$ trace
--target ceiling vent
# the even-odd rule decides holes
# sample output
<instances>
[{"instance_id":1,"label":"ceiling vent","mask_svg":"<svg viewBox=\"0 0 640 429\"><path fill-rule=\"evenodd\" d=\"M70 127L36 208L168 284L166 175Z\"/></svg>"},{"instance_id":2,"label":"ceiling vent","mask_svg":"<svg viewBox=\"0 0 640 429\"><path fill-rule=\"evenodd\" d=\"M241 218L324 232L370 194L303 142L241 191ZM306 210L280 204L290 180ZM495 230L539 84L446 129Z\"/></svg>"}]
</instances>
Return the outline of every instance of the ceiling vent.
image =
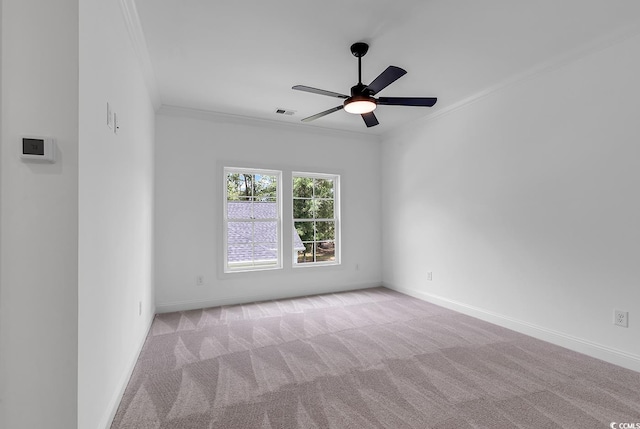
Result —
<instances>
[{"instance_id":1,"label":"ceiling vent","mask_svg":"<svg viewBox=\"0 0 640 429\"><path fill-rule=\"evenodd\" d=\"M283 108L279 108L275 110L275 113L284 115L291 116L295 114L297 112L293 110L281 109Z\"/></svg>"}]
</instances>

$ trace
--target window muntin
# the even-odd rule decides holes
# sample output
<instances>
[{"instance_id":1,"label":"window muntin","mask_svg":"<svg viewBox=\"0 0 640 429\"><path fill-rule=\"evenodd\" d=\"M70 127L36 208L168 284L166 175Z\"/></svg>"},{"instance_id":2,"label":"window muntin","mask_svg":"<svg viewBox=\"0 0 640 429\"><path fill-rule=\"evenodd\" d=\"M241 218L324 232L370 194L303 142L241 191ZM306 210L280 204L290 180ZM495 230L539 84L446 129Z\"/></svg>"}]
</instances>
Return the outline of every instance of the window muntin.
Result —
<instances>
[{"instance_id":1,"label":"window muntin","mask_svg":"<svg viewBox=\"0 0 640 429\"><path fill-rule=\"evenodd\" d=\"M293 260L294 266L324 265L339 264L339 212L338 208L339 176L334 175L293 172L292 198L294 231Z\"/></svg>"},{"instance_id":2,"label":"window muntin","mask_svg":"<svg viewBox=\"0 0 640 429\"><path fill-rule=\"evenodd\" d=\"M281 217L281 171L235 168L225 168L225 201L224 208L225 272L232 272L282 268L281 247L282 226Z\"/></svg>"}]
</instances>

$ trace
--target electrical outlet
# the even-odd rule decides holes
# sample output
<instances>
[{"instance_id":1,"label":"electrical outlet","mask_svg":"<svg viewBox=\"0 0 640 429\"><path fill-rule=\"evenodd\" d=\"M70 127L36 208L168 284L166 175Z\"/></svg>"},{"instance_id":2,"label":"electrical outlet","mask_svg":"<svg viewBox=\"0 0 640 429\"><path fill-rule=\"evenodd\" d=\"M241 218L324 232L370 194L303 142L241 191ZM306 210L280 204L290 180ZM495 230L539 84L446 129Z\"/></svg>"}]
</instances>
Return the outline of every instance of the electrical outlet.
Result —
<instances>
[{"instance_id":1,"label":"electrical outlet","mask_svg":"<svg viewBox=\"0 0 640 429\"><path fill-rule=\"evenodd\" d=\"M614 310L614 324L618 326L624 327L628 327L628 312L623 311L619 310Z\"/></svg>"},{"instance_id":2,"label":"electrical outlet","mask_svg":"<svg viewBox=\"0 0 640 429\"><path fill-rule=\"evenodd\" d=\"M427 272L427 279L428 281L432 281L433 279L433 273L431 272Z\"/></svg>"},{"instance_id":3,"label":"electrical outlet","mask_svg":"<svg viewBox=\"0 0 640 429\"><path fill-rule=\"evenodd\" d=\"M196 285L199 286L204 285L204 277L203 275L199 275L197 276L196 277Z\"/></svg>"}]
</instances>

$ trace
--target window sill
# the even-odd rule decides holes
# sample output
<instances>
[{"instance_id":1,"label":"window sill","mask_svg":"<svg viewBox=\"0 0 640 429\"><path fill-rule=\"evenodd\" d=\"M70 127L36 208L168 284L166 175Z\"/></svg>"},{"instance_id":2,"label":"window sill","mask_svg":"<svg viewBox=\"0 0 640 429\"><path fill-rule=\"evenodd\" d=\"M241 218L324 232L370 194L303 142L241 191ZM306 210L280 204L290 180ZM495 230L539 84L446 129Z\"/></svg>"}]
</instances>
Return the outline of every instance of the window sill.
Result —
<instances>
[{"instance_id":1,"label":"window sill","mask_svg":"<svg viewBox=\"0 0 640 429\"><path fill-rule=\"evenodd\" d=\"M342 264L339 262L317 262L313 263L294 263L292 266L293 269L300 269L314 267L332 267L339 266Z\"/></svg>"}]
</instances>

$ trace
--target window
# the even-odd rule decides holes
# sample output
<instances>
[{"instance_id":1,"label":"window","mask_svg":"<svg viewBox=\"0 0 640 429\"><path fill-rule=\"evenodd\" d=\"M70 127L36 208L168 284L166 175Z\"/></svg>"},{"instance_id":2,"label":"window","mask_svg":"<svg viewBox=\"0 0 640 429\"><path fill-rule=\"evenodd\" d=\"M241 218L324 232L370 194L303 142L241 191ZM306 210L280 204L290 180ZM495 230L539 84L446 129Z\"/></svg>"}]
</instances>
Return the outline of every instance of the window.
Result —
<instances>
[{"instance_id":1,"label":"window","mask_svg":"<svg viewBox=\"0 0 640 429\"><path fill-rule=\"evenodd\" d=\"M293 256L294 266L301 266L335 264L339 264L339 176L335 175L304 173L297 173L293 172L293 213L294 231Z\"/></svg>"},{"instance_id":2,"label":"window","mask_svg":"<svg viewBox=\"0 0 640 429\"><path fill-rule=\"evenodd\" d=\"M224 215L225 258L225 272L248 271L264 269L273 269L282 268L281 257L281 204L280 192L281 172L277 171L248 169L224 168L226 180Z\"/></svg>"}]
</instances>

